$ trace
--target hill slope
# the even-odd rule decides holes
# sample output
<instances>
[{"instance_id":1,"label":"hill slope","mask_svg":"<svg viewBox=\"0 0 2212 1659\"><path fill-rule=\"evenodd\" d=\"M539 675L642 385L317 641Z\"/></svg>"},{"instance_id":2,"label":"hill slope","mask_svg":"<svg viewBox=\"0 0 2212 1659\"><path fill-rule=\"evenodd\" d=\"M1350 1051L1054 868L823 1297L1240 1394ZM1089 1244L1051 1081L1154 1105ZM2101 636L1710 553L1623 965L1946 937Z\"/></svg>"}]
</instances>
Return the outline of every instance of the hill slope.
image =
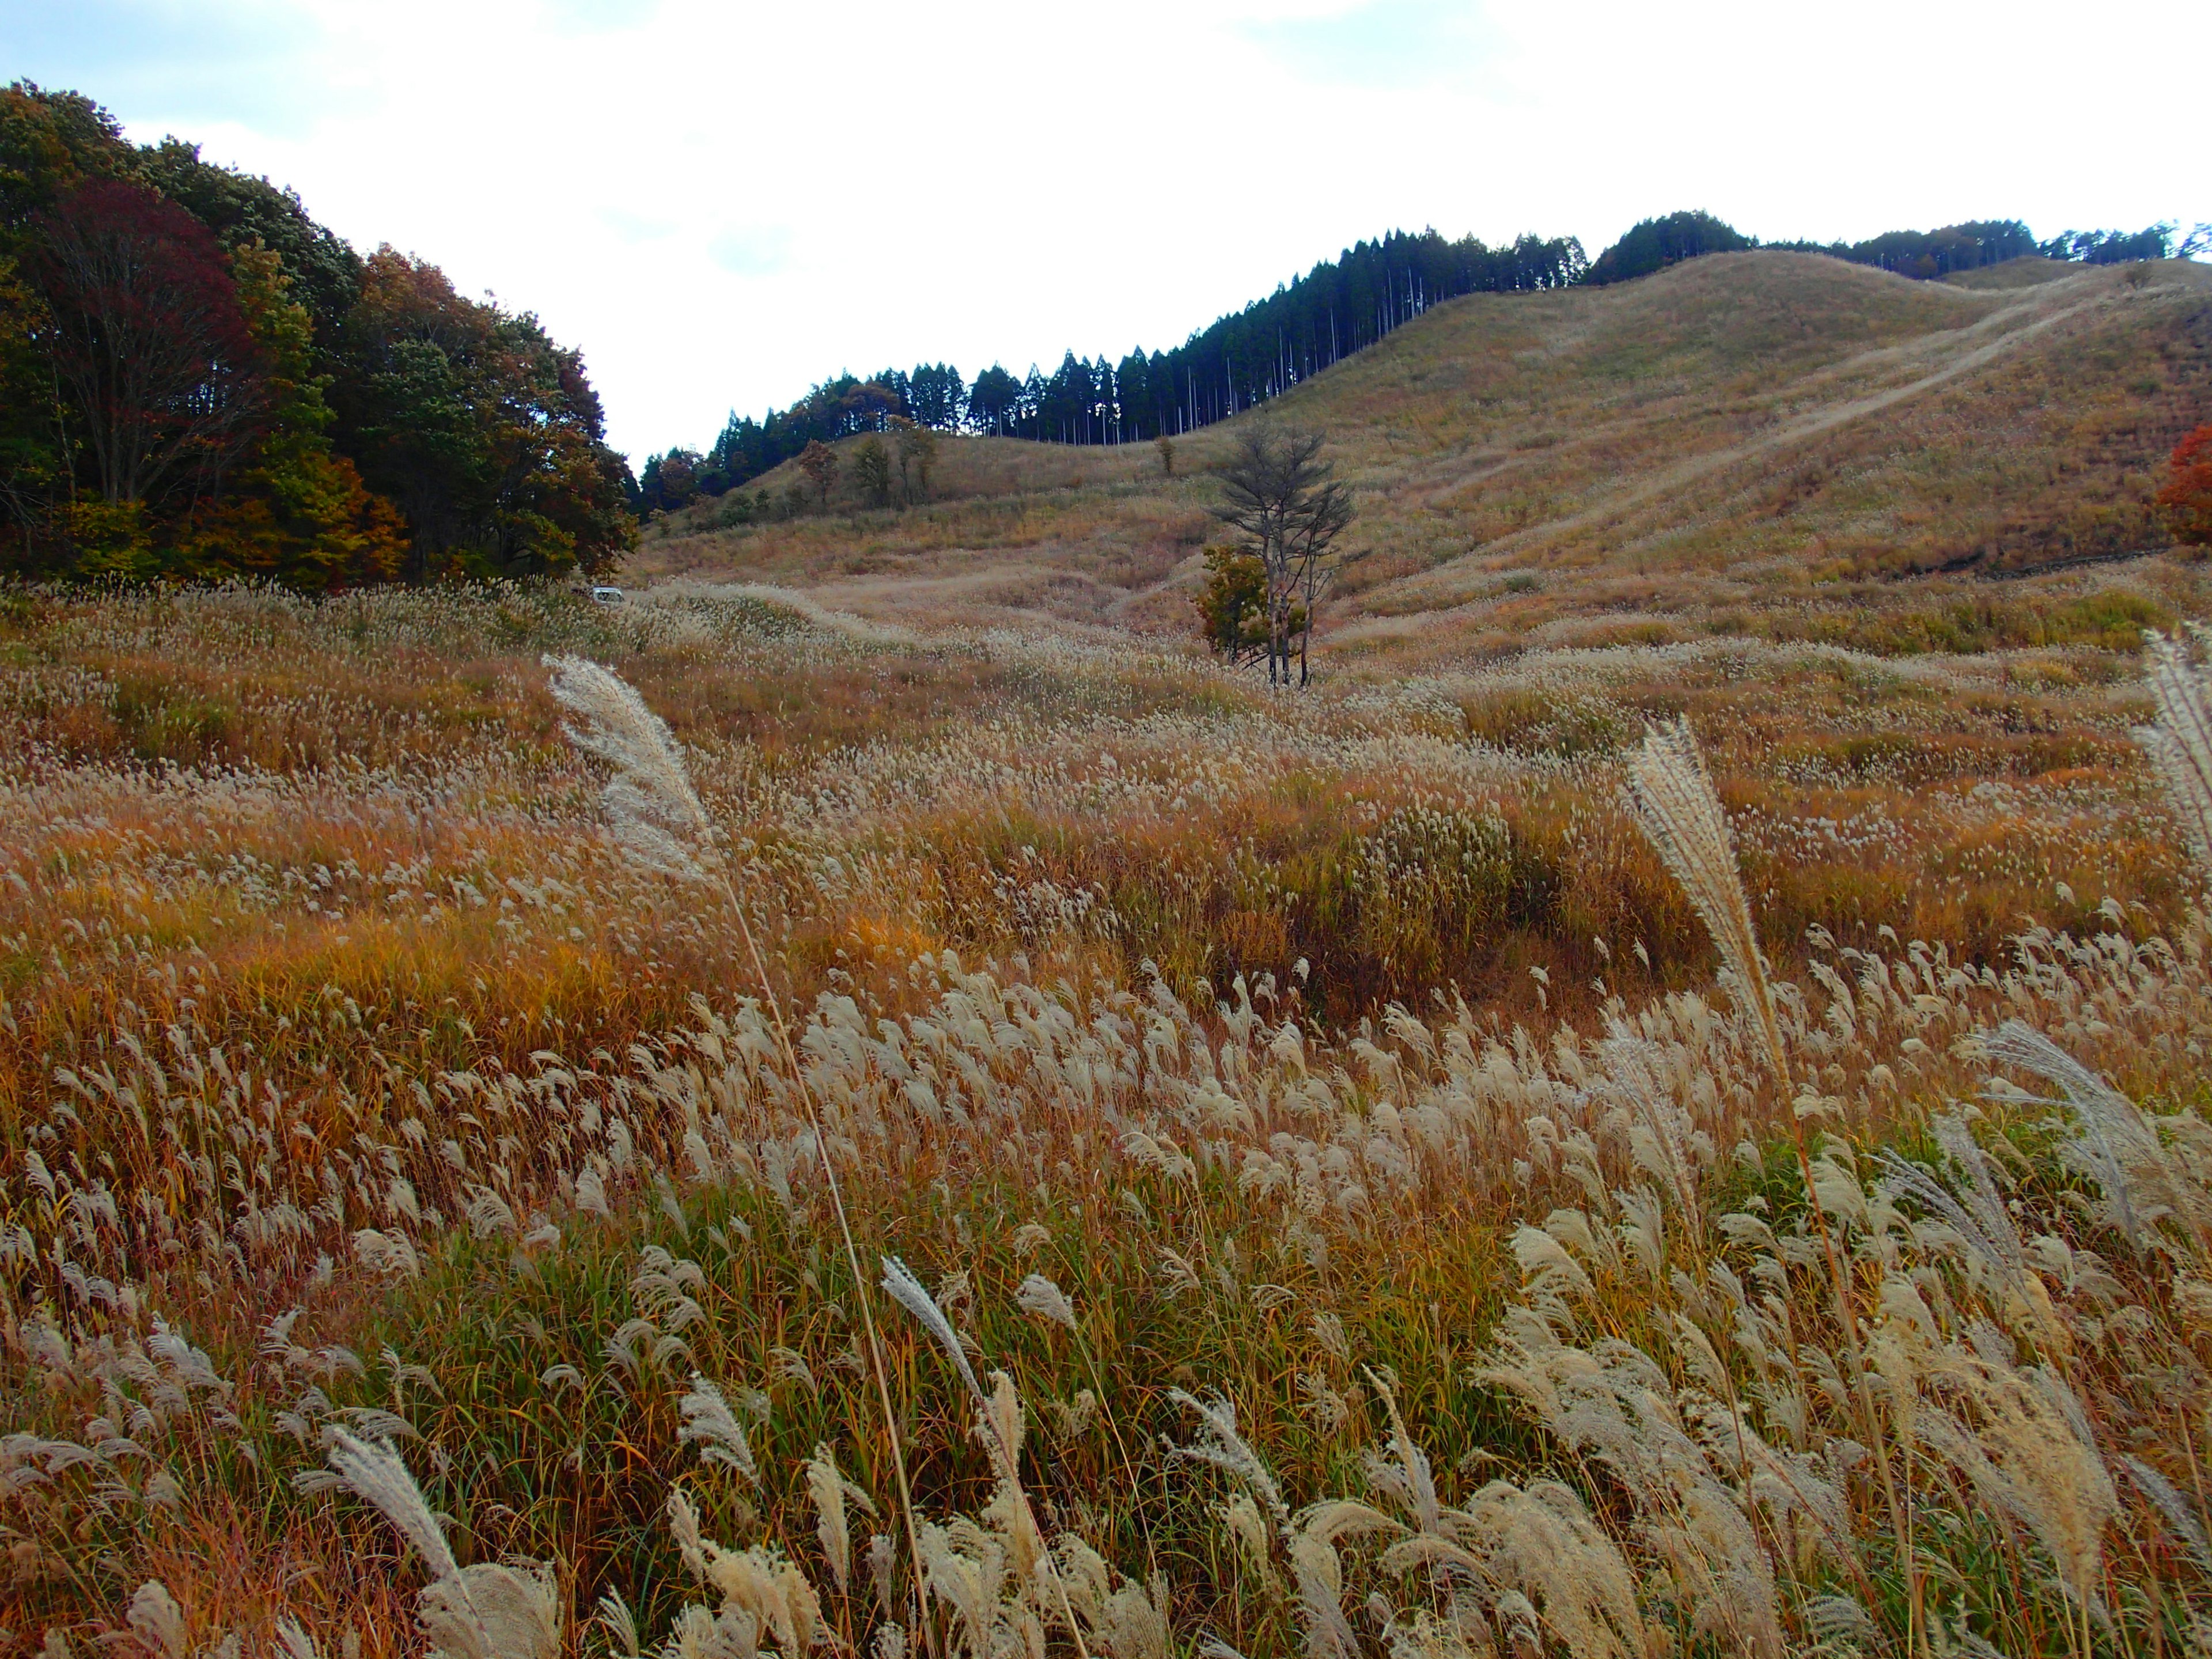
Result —
<instances>
[{"instance_id":1,"label":"hill slope","mask_svg":"<svg viewBox=\"0 0 2212 1659\"><path fill-rule=\"evenodd\" d=\"M1622 288L1471 297L1442 307L1254 416L1324 427L1362 505L1334 625L1338 646L1457 650L1528 636L1581 638L1633 612L1639 628L1834 633L1987 580L2164 546L2148 501L2165 451L2212 407L2212 270L2185 263L2074 270L2027 262L1974 286L1915 283L1815 255L1753 252L1708 257ZM753 575L816 589L854 609L945 617L1040 610L1066 618L1181 630L1182 594L1211 529L1203 469L1232 441L1235 422L1180 440L1173 478L1151 447L1086 450L994 440L947 440L927 507L830 513L743 529L717 529L713 502L658 529L640 569Z\"/></svg>"}]
</instances>

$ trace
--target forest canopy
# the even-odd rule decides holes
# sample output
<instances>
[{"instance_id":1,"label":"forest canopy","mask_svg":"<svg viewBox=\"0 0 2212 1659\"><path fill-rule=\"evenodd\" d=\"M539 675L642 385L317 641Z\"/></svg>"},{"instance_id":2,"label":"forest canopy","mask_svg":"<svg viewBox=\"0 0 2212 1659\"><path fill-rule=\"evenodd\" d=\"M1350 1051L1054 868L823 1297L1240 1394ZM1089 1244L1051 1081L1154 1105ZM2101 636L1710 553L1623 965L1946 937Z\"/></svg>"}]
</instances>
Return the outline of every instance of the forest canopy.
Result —
<instances>
[{"instance_id":1,"label":"forest canopy","mask_svg":"<svg viewBox=\"0 0 2212 1659\"><path fill-rule=\"evenodd\" d=\"M2102 265L2190 254L2204 245L2206 228L2178 240L2175 224L2160 222L2137 232L2070 230L2039 242L2024 222L2017 220L1966 222L1928 231L1892 231L1856 243L1800 240L1762 241L1703 211L1686 211L1639 222L1592 263L1584 281L1595 286L1632 279L1705 253L1755 249L1818 253L1923 281L2030 257Z\"/></svg>"},{"instance_id":2,"label":"forest canopy","mask_svg":"<svg viewBox=\"0 0 2212 1659\"><path fill-rule=\"evenodd\" d=\"M310 217L295 193L204 161L189 143L132 145L110 114L81 95L18 82L0 92L0 509L5 515L0 570L40 575L207 578L261 575L316 592L386 580L596 572L635 543L628 465L605 444L602 411L578 352L556 344L534 316L462 296L437 267L383 247L365 258Z\"/></svg>"}]
</instances>

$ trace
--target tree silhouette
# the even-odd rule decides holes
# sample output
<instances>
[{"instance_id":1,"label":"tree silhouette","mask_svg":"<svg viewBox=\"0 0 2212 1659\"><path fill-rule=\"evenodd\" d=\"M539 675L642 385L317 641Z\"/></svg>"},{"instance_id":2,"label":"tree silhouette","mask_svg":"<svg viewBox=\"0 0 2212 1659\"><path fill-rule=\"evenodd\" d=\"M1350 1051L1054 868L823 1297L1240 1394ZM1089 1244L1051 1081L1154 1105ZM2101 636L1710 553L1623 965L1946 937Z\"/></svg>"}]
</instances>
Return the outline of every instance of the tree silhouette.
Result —
<instances>
[{"instance_id":1,"label":"tree silhouette","mask_svg":"<svg viewBox=\"0 0 2212 1659\"><path fill-rule=\"evenodd\" d=\"M856 483L872 502L878 506L888 505L891 478L891 464L890 455L880 436L872 434L860 443L854 455L853 473Z\"/></svg>"},{"instance_id":2,"label":"tree silhouette","mask_svg":"<svg viewBox=\"0 0 2212 1659\"><path fill-rule=\"evenodd\" d=\"M1322 434L1262 421L1246 426L1222 475L1225 502L1213 509L1217 517L1239 532L1263 568L1269 684L1288 686L1294 648L1298 660L1297 684L1309 682L1307 649L1311 625L1334 574L1329 557L1334 544L1351 522L1354 510L1349 490L1333 477L1333 466L1319 458L1326 440Z\"/></svg>"},{"instance_id":3,"label":"tree silhouette","mask_svg":"<svg viewBox=\"0 0 2212 1659\"><path fill-rule=\"evenodd\" d=\"M897 424L896 442L902 489L910 493L909 471L919 479L919 493L923 499L929 497L930 477L938 453L938 435L928 425L906 422Z\"/></svg>"}]
</instances>

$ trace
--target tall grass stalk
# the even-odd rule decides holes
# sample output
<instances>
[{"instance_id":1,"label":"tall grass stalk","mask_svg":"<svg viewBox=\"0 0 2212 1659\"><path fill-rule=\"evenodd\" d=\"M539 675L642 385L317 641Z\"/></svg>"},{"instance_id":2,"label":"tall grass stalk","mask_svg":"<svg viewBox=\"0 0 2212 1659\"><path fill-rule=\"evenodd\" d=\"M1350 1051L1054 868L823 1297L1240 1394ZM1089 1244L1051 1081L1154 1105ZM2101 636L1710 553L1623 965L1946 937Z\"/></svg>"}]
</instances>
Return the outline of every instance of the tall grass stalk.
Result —
<instances>
[{"instance_id":1,"label":"tall grass stalk","mask_svg":"<svg viewBox=\"0 0 2212 1659\"><path fill-rule=\"evenodd\" d=\"M910 1480L866 1275L862 1270L827 1131L793 1042L780 994L763 957L714 823L691 784L689 770L665 723L650 710L636 691L611 671L580 657L547 657L550 690L557 702L583 722L582 729L564 723L563 730L576 747L610 763L616 773L602 798L617 844L648 866L694 882L719 884L726 908L736 916L745 952L770 1013L785 1068L807 1115L861 1314L913 1564L916 1611L927 1651L933 1640L922 1580L924 1568Z\"/></svg>"},{"instance_id":2,"label":"tall grass stalk","mask_svg":"<svg viewBox=\"0 0 2212 1659\"><path fill-rule=\"evenodd\" d=\"M1040 1540L1043 1536L1020 1474L1018 1422L1021 1407L1005 1373L997 1373L998 1394L986 1393L978 1380L957 1332L936 1300L902 1260L891 1255L883 1259L882 1289L917 1319L947 1354L967 1388L978 1413L978 1424L1005 1487L1018 1507L1023 1524ZM1051 1583L1080 1659L1088 1659L1088 1651L1064 1583L1048 1550L1040 1555L1039 1570Z\"/></svg>"},{"instance_id":3,"label":"tall grass stalk","mask_svg":"<svg viewBox=\"0 0 2212 1659\"><path fill-rule=\"evenodd\" d=\"M2192 661L2193 655L2204 650L2212 634L2201 626L2187 625L2185 631L2171 635L2147 629L2143 669L2160 717L2154 725L2136 730L2136 738L2151 758L2167 799L2202 871L2212 874L2212 664Z\"/></svg>"},{"instance_id":4,"label":"tall grass stalk","mask_svg":"<svg viewBox=\"0 0 2212 1659\"><path fill-rule=\"evenodd\" d=\"M1649 729L1627 774L1628 804L1638 823L1701 918L1747 1005L1762 1040L1766 1060L1784 1101L1790 1101L1792 1079L1774 1000L1726 813L1687 717ZM1834 1311L1853 1366L1855 1389L1878 1468L1899 1558L1909 1583L1908 1651L1926 1654L1923 1583L1913 1549L1910 1509L1900 1498L1879 1413L1873 1399L1850 1285L1820 1197L1805 1132L1806 1112L1793 1103L1789 1116L1799 1172L1829 1271Z\"/></svg>"},{"instance_id":5,"label":"tall grass stalk","mask_svg":"<svg viewBox=\"0 0 2212 1659\"><path fill-rule=\"evenodd\" d=\"M1073 1306L1057 1284L1040 1273L1028 1274L1018 1290L1017 1304L1033 1316L1065 1327L1073 1337L1096 1390L1101 1413L1110 1432L1133 1495L1140 1492L1139 1478L1121 1430L1119 1413L1114 1407L1097 1361ZM1158 1571L1158 1557L1150 1522L1139 1503L1137 1516L1151 1571Z\"/></svg>"}]
</instances>

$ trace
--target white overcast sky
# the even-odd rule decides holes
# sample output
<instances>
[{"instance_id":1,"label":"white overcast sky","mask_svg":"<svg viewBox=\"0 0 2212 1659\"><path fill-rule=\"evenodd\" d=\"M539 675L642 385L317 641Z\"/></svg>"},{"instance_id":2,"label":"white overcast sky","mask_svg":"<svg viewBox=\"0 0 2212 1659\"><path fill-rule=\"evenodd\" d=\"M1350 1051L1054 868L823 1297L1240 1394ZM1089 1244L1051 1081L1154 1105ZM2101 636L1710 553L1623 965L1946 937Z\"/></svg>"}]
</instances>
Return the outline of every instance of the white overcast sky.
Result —
<instances>
[{"instance_id":1,"label":"white overcast sky","mask_svg":"<svg viewBox=\"0 0 2212 1659\"><path fill-rule=\"evenodd\" d=\"M538 313L557 339L583 347L617 446L631 454L710 441L727 412L785 404L826 374L947 359L964 371L1167 345L1361 237L1400 227L1507 240L1522 230L1579 235L1592 255L1639 217L1698 206L1761 236L1838 238L1990 216L2021 216L2038 232L2212 218L2204 101L2192 69L2212 59L2212 5L2200 0L1964 5L1954 1L1516 0L1152 0L991 3L918 0L0 0L0 76L82 91L110 107L135 139L194 138L207 157L297 187L312 213L366 250L384 240L440 263L464 289Z\"/></svg>"}]
</instances>

